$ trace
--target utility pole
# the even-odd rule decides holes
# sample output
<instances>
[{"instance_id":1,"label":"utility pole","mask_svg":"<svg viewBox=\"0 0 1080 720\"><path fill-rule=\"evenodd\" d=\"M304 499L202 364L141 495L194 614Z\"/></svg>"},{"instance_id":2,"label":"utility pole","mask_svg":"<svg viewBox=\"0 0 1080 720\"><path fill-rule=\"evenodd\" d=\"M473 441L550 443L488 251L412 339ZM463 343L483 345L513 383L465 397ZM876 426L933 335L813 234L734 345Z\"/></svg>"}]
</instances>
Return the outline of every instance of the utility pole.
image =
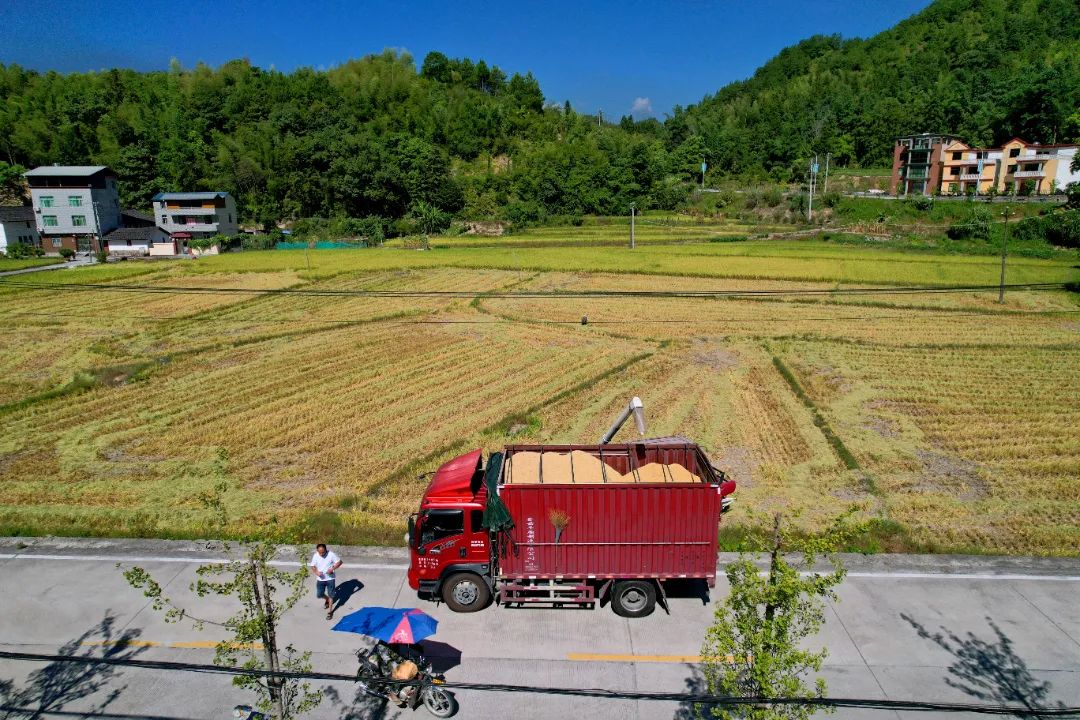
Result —
<instances>
[{"instance_id":1,"label":"utility pole","mask_svg":"<svg viewBox=\"0 0 1080 720\"><path fill-rule=\"evenodd\" d=\"M630 207L631 212L630 235L630 249L635 249L635 220L636 208L635 203L631 202Z\"/></svg>"},{"instance_id":2,"label":"utility pole","mask_svg":"<svg viewBox=\"0 0 1080 720\"><path fill-rule=\"evenodd\" d=\"M94 217L94 231L95 241L98 246L97 251L105 249L101 242L101 236L102 236L98 210L99 201L91 201ZM93 247L91 247L91 248L93 252Z\"/></svg>"},{"instance_id":3,"label":"utility pole","mask_svg":"<svg viewBox=\"0 0 1080 720\"><path fill-rule=\"evenodd\" d=\"M701 190L704 191L705 187L705 175L707 168L707 164L704 156L702 156L701 169Z\"/></svg>"},{"instance_id":4,"label":"utility pole","mask_svg":"<svg viewBox=\"0 0 1080 720\"><path fill-rule=\"evenodd\" d=\"M602 109L598 109L598 128L603 126L602 125Z\"/></svg>"},{"instance_id":5,"label":"utility pole","mask_svg":"<svg viewBox=\"0 0 1080 720\"><path fill-rule=\"evenodd\" d=\"M814 159L810 166L809 187L809 193L808 214L807 216L808 222L812 222L812 206L816 176L818 169L817 155L815 155Z\"/></svg>"},{"instance_id":6,"label":"utility pole","mask_svg":"<svg viewBox=\"0 0 1080 720\"><path fill-rule=\"evenodd\" d=\"M830 160L831 156L831 151L827 155L825 173L824 194L828 194L828 181Z\"/></svg>"},{"instance_id":7,"label":"utility pole","mask_svg":"<svg viewBox=\"0 0 1080 720\"><path fill-rule=\"evenodd\" d=\"M1008 220L1011 214L1011 208L1007 203L1002 212L1005 219L1004 225L1003 240L1001 258L1001 269L998 304L1003 304L1005 291L1006 266L1008 231Z\"/></svg>"}]
</instances>

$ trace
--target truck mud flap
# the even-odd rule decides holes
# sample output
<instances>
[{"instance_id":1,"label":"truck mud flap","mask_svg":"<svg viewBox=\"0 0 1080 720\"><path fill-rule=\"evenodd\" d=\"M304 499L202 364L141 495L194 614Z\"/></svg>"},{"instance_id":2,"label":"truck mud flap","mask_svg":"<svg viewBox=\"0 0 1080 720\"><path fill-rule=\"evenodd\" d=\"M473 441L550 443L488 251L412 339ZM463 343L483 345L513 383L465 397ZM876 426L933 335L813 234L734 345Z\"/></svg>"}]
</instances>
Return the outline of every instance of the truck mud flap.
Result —
<instances>
[{"instance_id":1,"label":"truck mud flap","mask_svg":"<svg viewBox=\"0 0 1080 720\"><path fill-rule=\"evenodd\" d=\"M670 615L669 605L663 580L657 579L656 583L658 590L658 599L659 603L664 610L666 614Z\"/></svg>"},{"instance_id":2,"label":"truck mud flap","mask_svg":"<svg viewBox=\"0 0 1080 720\"><path fill-rule=\"evenodd\" d=\"M613 586L614 580L609 578L599 589L597 596L598 601L603 602L603 601L610 591L611 587Z\"/></svg>"}]
</instances>

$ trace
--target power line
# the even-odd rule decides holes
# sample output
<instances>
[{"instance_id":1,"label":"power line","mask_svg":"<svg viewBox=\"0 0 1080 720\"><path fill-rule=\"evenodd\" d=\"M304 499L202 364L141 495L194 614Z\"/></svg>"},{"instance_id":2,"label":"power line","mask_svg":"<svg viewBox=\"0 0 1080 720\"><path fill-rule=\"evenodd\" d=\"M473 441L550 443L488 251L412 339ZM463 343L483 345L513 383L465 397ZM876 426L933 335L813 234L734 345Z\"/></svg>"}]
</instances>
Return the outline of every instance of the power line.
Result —
<instances>
[{"instance_id":1,"label":"power line","mask_svg":"<svg viewBox=\"0 0 1080 720\"><path fill-rule=\"evenodd\" d=\"M664 319L648 318L609 320L587 318L587 321L540 318L509 318L489 320L369 318L286 319L282 318L219 318L209 319L186 315L166 317L154 315L113 315L89 319L95 321L134 320L157 322L188 321L203 323L220 323L244 325L355 324L482 325L512 324L522 322L576 325L621 325L688 324L700 325L721 324L872 321L885 320L917 320L925 318L975 317L996 318L1000 317L1049 316L1080 314L1080 310L1014 311L955 311L951 310L931 311L914 310L906 314L892 314L852 316L844 315L780 318L774 317L748 318L707 317L691 319ZM0 313L0 318L17 317L41 317L67 319L76 319L85 323L89 318L79 313L54 313L34 311Z\"/></svg>"},{"instance_id":2,"label":"power line","mask_svg":"<svg viewBox=\"0 0 1080 720\"><path fill-rule=\"evenodd\" d=\"M176 295L197 294L331 297L428 298L567 299L614 298L690 298L694 299L781 296L890 295L963 293L998 290L1000 285L881 286L873 287L724 290L674 290L652 291L645 290L509 291L317 289L301 288L260 289L252 288L179 287L96 283L76 283L58 284L0 279L0 285L30 289L61 291L100 291ZM1038 291L1066 289L1066 283L1018 283L1006 285L1008 289Z\"/></svg>"},{"instance_id":3,"label":"power line","mask_svg":"<svg viewBox=\"0 0 1080 720\"><path fill-rule=\"evenodd\" d=\"M1019 706L854 698L782 698L725 696L700 693L613 690L596 688L567 688L487 683L444 682L439 687L488 692L501 692L627 700L651 700L722 706L771 705L807 705L825 707L945 712L961 712L992 715L1030 717L1068 717L1080 714L1080 707L1034 708ZM397 681L383 677L314 672L273 671L191 663L139 660L122 657L101 657L26 653L0 651L0 658L20 661L74 663L128 667L141 669L239 676L273 677L297 680L316 680L346 682L369 682L392 686L421 685L417 680Z\"/></svg>"}]
</instances>

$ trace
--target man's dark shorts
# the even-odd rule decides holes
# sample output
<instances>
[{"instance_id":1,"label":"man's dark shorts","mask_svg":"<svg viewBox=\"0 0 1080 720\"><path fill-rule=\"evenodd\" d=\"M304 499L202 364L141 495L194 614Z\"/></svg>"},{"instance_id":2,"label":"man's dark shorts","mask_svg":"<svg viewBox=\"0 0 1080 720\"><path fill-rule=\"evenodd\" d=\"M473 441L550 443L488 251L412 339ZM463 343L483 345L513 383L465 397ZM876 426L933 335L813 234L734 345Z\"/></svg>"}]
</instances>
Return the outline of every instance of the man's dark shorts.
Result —
<instances>
[{"instance_id":1,"label":"man's dark shorts","mask_svg":"<svg viewBox=\"0 0 1080 720\"><path fill-rule=\"evenodd\" d=\"M329 600L333 600L335 592L335 579L331 579L326 581L317 580L316 587L316 598L321 598L325 596Z\"/></svg>"}]
</instances>

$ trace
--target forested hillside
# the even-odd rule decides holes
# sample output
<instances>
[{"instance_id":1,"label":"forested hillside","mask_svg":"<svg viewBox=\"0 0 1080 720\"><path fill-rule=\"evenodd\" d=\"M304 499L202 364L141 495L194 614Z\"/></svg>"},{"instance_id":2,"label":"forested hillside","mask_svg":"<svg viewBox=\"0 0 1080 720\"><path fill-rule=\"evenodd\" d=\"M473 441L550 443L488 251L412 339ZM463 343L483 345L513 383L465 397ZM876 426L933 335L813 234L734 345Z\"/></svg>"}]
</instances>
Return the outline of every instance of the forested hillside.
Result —
<instances>
[{"instance_id":1,"label":"forested hillside","mask_svg":"<svg viewBox=\"0 0 1080 720\"><path fill-rule=\"evenodd\" d=\"M498 68L430 53L419 70L410 56L387 51L320 72L305 68L286 74L234 61L214 70L206 66L149 73L120 70L81 74L34 73L15 66L0 66L0 159L27 167L43 164L108 164L121 175L125 204L144 207L158 190L225 189L237 196L243 217L253 220L336 215L403 217L422 205L474 217L534 218L543 214L622 213L633 199L643 206L671 206L685 193L671 175L690 174L698 161L667 150L659 122L644 123L653 133L597 125L566 107L545 108L541 89L531 74L507 76Z\"/></svg>"},{"instance_id":2,"label":"forested hillside","mask_svg":"<svg viewBox=\"0 0 1080 720\"><path fill-rule=\"evenodd\" d=\"M9 165L108 164L121 174L124 205L146 208L152 195L161 190L224 189L236 195L244 221L268 223L285 218L344 216L394 218L432 215L531 221L551 215L623 214L632 201L642 208L674 208L685 198L703 155L714 178L727 175L799 180L811 154L832 152L834 165L888 164L894 136L921 131L953 132L977 143L996 143L1015 135L1045 143L1080 140L1080 6L1076 0L938 0L923 12L868 40L815 37L782 51L746 81L735 83L666 119L601 125L566 106L548 106L532 74L508 74L484 63L430 53L419 68L410 56L388 51L320 71L305 68L289 73L260 69L241 59L221 66L142 73L128 70L62 75L0 65L0 185L19 175Z\"/></svg>"},{"instance_id":3,"label":"forested hillside","mask_svg":"<svg viewBox=\"0 0 1080 720\"><path fill-rule=\"evenodd\" d=\"M893 140L897 135L930 131L954 133L981 145L996 144L1018 135L1031 142L1054 143L1080 140L1080 4L1075 0L937 0L922 12L867 40L817 36L785 49L744 82L732 83L693 107L676 111L666 124L673 141L697 133L714 164L734 173L768 170L781 177L803 172L803 161L812 154L830 152L839 164L890 165Z\"/></svg>"}]
</instances>

